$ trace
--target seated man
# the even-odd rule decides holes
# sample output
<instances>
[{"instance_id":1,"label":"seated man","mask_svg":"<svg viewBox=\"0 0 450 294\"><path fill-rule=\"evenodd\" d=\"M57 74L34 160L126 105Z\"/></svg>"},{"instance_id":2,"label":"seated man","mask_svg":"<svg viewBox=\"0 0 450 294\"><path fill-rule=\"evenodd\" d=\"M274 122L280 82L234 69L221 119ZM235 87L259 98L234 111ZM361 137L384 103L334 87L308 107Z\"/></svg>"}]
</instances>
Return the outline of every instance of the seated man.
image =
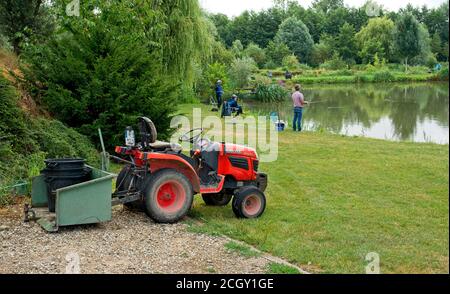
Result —
<instances>
[{"instance_id":1,"label":"seated man","mask_svg":"<svg viewBox=\"0 0 450 294\"><path fill-rule=\"evenodd\" d=\"M237 101L238 99L237 95L233 95L231 99L225 102L224 101L224 106L222 109L222 113L221 117L230 116L231 116L232 113L236 113L236 117L243 113L242 108L238 103Z\"/></svg>"},{"instance_id":2,"label":"seated man","mask_svg":"<svg viewBox=\"0 0 450 294\"><path fill-rule=\"evenodd\" d=\"M231 99L228 102L228 108L229 106L232 110L232 112L236 112L236 117L243 113L242 108L238 103L238 99L237 95L233 95Z\"/></svg>"}]
</instances>

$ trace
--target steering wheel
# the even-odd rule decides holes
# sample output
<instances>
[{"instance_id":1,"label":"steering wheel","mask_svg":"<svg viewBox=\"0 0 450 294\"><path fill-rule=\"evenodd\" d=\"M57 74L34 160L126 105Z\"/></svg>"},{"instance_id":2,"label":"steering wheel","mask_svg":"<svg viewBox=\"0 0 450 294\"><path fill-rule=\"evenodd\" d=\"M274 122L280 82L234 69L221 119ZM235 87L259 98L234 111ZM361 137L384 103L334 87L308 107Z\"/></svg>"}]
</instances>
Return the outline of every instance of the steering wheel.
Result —
<instances>
[{"instance_id":1,"label":"steering wheel","mask_svg":"<svg viewBox=\"0 0 450 294\"><path fill-rule=\"evenodd\" d=\"M180 142L188 142L193 143L198 142L201 137L203 134L204 130L201 128L197 128L189 131L182 135L179 139ZM199 132L198 134L194 135L195 132Z\"/></svg>"}]
</instances>

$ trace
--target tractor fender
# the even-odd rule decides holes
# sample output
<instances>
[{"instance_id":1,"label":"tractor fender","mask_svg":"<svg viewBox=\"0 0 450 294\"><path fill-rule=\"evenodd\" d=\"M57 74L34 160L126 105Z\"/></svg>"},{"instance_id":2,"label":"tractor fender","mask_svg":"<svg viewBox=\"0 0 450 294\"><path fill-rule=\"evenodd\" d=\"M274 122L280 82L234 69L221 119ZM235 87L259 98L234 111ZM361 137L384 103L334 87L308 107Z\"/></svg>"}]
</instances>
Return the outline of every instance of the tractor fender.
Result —
<instances>
[{"instance_id":1,"label":"tractor fender","mask_svg":"<svg viewBox=\"0 0 450 294\"><path fill-rule=\"evenodd\" d=\"M150 153L147 157L149 164L151 173L155 173L160 170L167 169L172 169L177 171L183 174L190 182L195 193L200 193L200 182L197 174L194 169L187 161L180 157L172 154Z\"/></svg>"}]
</instances>

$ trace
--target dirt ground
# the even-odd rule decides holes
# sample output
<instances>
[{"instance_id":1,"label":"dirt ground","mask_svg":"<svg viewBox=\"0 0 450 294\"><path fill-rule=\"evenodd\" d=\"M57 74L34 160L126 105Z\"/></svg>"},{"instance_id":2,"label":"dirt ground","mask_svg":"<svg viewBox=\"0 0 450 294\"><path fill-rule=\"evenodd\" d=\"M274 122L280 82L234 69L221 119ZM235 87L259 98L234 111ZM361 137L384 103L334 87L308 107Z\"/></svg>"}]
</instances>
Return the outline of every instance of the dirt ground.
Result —
<instances>
[{"instance_id":1,"label":"dirt ground","mask_svg":"<svg viewBox=\"0 0 450 294\"><path fill-rule=\"evenodd\" d=\"M36 222L26 223L22 221L21 209L18 205L0 213L0 273L49 273L54 274L70 272L95 274L108 273L129 273L133 274L156 273L226 273L266 273L269 260L262 256L249 258L241 256L236 252L231 252L223 246L230 240L223 237L216 237L188 232L185 224L166 225L156 224L149 219L144 213L131 211L121 208L113 210L113 221L106 223L94 225L61 228L58 233L48 234Z\"/></svg>"}]
</instances>

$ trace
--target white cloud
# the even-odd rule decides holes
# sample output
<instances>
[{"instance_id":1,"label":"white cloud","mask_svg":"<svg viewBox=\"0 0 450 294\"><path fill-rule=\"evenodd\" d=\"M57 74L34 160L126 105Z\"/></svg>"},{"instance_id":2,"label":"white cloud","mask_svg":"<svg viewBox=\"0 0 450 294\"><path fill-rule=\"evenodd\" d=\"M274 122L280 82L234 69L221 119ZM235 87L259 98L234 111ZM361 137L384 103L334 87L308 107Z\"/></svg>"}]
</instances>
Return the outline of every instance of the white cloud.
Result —
<instances>
[{"instance_id":1,"label":"white cloud","mask_svg":"<svg viewBox=\"0 0 450 294\"><path fill-rule=\"evenodd\" d=\"M251 10L258 11L269 8L273 5L273 0L200 0L201 4L207 11L215 13L223 13L230 16L236 16L246 10ZM404 1L382 0L377 0L378 3L382 5L386 9L393 11L397 11L399 8L404 7L409 3L415 6L422 6L426 4L429 7L437 7L447 0L408 0ZM345 4L351 7L361 7L367 0L344 0ZM312 3L312 0L297 0L302 6L307 7Z\"/></svg>"}]
</instances>

